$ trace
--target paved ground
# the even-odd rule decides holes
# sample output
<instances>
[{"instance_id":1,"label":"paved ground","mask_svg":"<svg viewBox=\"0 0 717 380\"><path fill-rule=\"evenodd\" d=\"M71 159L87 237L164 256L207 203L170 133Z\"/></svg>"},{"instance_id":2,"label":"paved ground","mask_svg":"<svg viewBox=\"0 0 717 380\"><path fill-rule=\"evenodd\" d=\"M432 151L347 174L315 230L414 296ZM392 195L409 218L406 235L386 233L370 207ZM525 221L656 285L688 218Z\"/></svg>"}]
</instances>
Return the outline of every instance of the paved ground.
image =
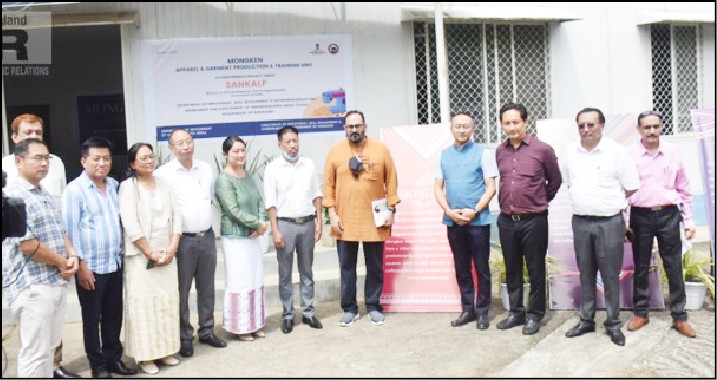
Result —
<instances>
[{"instance_id":1,"label":"paved ground","mask_svg":"<svg viewBox=\"0 0 717 380\"><path fill-rule=\"evenodd\" d=\"M651 312L651 323L638 332L625 332L628 341L625 347L614 346L600 326L595 333L571 339L565 338L564 333L578 321L577 311L551 311L547 314L540 332L532 336L523 336L518 327L507 331L496 330L495 325L508 314L501 306L496 285L490 314L491 326L487 331L478 331L473 324L458 328L451 327L449 322L457 316L453 313L388 313L385 326L373 326L365 316L348 328L340 327L337 322L341 314L338 302L338 267L335 249L325 248L318 251L315 266L319 302L316 308L325 328L316 330L304 325L297 326L290 335L280 332L281 315L276 292L276 262L273 253L265 254L266 298L270 314L267 327L267 338L251 342L241 342L225 332L219 325L216 329L218 335L228 340L228 348L218 349L195 343L195 356L188 359L181 358L180 366L162 368L159 377L481 377L692 377L715 378L715 303L707 298L704 310L689 312L690 320L698 330L697 339L688 339L671 330L669 311ZM64 366L87 377L91 376L82 345L82 333L78 304L72 288L68 300L68 319L64 333ZM15 377L18 335L3 303L3 377ZM222 322L223 266L220 259L217 274L217 298L215 320ZM604 312L598 311L596 322L600 325L604 319ZM631 313L623 310L620 317L626 321ZM191 312L196 325L196 309ZM135 364L131 358L126 358L129 364ZM138 377L153 377L141 373Z\"/></svg>"}]
</instances>

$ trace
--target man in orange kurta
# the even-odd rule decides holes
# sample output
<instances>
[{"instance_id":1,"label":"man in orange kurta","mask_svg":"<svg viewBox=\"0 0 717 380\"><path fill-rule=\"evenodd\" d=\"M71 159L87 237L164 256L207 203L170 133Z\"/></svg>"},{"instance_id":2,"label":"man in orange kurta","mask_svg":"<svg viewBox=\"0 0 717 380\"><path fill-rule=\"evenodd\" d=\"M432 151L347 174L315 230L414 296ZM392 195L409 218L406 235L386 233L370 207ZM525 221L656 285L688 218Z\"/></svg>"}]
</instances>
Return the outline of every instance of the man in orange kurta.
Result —
<instances>
[{"instance_id":1,"label":"man in orange kurta","mask_svg":"<svg viewBox=\"0 0 717 380\"><path fill-rule=\"evenodd\" d=\"M380 297L383 285L383 259L384 243L390 234L390 228L393 223L396 204L400 202L397 193L397 175L393 160L387 147L382 143L366 136L367 127L362 111L348 111L345 117L345 130L347 139L337 143L331 148L325 161L323 180L323 206L328 208L331 225L331 234L337 238L337 247L341 272L341 307L345 311L339 322L341 326L350 326L360 318L356 298L356 272L358 248L358 242L363 242L364 256L367 269L364 291L366 306L371 322L375 325L383 325L385 320L380 303ZM380 228L375 226L371 201L385 198L391 211Z\"/></svg>"}]
</instances>

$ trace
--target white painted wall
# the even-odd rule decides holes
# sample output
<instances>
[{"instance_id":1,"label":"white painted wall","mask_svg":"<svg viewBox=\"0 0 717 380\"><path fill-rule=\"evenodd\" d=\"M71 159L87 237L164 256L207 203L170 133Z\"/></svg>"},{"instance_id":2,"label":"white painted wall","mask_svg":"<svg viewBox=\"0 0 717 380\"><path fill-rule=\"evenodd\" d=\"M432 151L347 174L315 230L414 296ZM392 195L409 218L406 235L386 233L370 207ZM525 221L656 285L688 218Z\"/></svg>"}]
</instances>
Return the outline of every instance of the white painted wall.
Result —
<instances>
[{"instance_id":1,"label":"white painted wall","mask_svg":"<svg viewBox=\"0 0 717 380\"><path fill-rule=\"evenodd\" d=\"M714 3L612 3L557 3L581 15L584 19L565 22L551 27L553 118L574 118L577 111L587 106L599 107L606 115L650 109L652 103L650 25L637 26L643 11L708 12L714 13ZM715 107L714 24L703 25L703 48L704 56L703 91L704 107Z\"/></svg>"},{"instance_id":2,"label":"white painted wall","mask_svg":"<svg viewBox=\"0 0 717 380\"><path fill-rule=\"evenodd\" d=\"M223 3L145 3L116 2L112 3L81 3L52 6L51 11L58 13L80 13L137 10L140 16L141 27L129 25L122 27L123 78L127 112L128 142L154 141L154 133L145 126L139 42L146 39L199 38L246 36L348 33L353 39L355 98L349 100L349 107L362 109L366 113L370 136L377 138L380 126L415 124L415 83L410 25L401 21L400 3L348 3L344 2L260 3L227 2ZM650 26L637 26L642 11L651 10L679 12L714 12L714 3L688 3L666 2L638 3L547 3L533 5L565 8L581 16L580 20L550 24L552 102L553 118L573 118L577 111L586 106L600 107L607 115L651 108ZM714 24L703 26L704 69L703 74L704 107L715 107ZM344 137L341 133L330 133L317 141L305 139L302 151L321 165L328 146ZM274 137L266 136L255 139L265 152L277 152ZM211 161L219 148L202 147L204 159ZM520 7L520 4L500 3L506 7Z\"/></svg>"}]
</instances>

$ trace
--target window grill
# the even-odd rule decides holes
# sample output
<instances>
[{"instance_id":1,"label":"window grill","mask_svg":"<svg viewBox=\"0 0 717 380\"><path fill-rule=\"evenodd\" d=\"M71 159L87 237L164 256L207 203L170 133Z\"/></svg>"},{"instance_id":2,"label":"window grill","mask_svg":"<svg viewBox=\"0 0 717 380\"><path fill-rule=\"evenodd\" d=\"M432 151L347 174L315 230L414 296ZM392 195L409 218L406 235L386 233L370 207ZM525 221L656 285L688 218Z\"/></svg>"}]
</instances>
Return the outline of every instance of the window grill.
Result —
<instances>
[{"instance_id":1,"label":"window grill","mask_svg":"<svg viewBox=\"0 0 717 380\"><path fill-rule=\"evenodd\" d=\"M530 116L529 133L534 134L534 120L551 117L549 39L546 25L516 25L473 23L450 23L444 25L445 31L450 113L469 111L476 123L475 140L484 143L495 143L502 140L498 111L503 103L516 102L524 104L528 109ZM437 62L435 52L435 25L430 22L416 21L414 25L414 44L416 76L417 115L418 123L441 123L441 114L438 89Z\"/></svg>"}]
</instances>

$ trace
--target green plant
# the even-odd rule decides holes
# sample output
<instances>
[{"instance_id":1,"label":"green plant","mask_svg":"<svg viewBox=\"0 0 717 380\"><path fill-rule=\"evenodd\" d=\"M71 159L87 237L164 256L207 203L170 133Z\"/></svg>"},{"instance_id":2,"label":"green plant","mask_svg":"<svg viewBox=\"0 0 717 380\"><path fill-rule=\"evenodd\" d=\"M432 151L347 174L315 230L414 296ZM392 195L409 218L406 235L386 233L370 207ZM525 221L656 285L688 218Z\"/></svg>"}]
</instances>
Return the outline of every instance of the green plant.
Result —
<instances>
[{"instance_id":1,"label":"green plant","mask_svg":"<svg viewBox=\"0 0 717 380\"><path fill-rule=\"evenodd\" d=\"M161 142L157 142L156 144L155 142L156 156L156 165L155 169L159 168L160 167L166 163L171 159L171 154L167 153L165 154L162 143Z\"/></svg>"},{"instance_id":2,"label":"green plant","mask_svg":"<svg viewBox=\"0 0 717 380\"><path fill-rule=\"evenodd\" d=\"M703 253L698 253L691 249L683 254L683 273L685 281L698 282L702 282L708 289L712 298L715 299L715 277L710 274L709 268L715 265L710 256Z\"/></svg>"},{"instance_id":3,"label":"green plant","mask_svg":"<svg viewBox=\"0 0 717 380\"><path fill-rule=\"evenodd\" d=\"M491 241L490 266L494 273L498 273L499 282L503 283L506 282L506 268L504 259L502 253L501 244L497 241ZM548 254L547 254L545 259L546 261L546 273L549 281L551 277L551 273L560 272L564 272L566 268L562 261ZM529 277L525 257L523 257L523 262L522 275L524 283L529 283Z\"/></svg>"},{"instance_id":4,"label":"green plant","mask_svg":"<svg viewBox=\"0 0 717 380\"><path fill-rule=\"evenodd\" d=\"M715 265L711 260L710 256L703 253L698 253L691 249L683 253L683 277L686 282L700 282L704 284L709 291L712 298L715 299L715 277L710 274L708 268ZM661 284L664 289L668 289L669 280L664 269L661 258L657 264L651 266L651 270L658 270Z\"/></svg>"}]
</instances>

